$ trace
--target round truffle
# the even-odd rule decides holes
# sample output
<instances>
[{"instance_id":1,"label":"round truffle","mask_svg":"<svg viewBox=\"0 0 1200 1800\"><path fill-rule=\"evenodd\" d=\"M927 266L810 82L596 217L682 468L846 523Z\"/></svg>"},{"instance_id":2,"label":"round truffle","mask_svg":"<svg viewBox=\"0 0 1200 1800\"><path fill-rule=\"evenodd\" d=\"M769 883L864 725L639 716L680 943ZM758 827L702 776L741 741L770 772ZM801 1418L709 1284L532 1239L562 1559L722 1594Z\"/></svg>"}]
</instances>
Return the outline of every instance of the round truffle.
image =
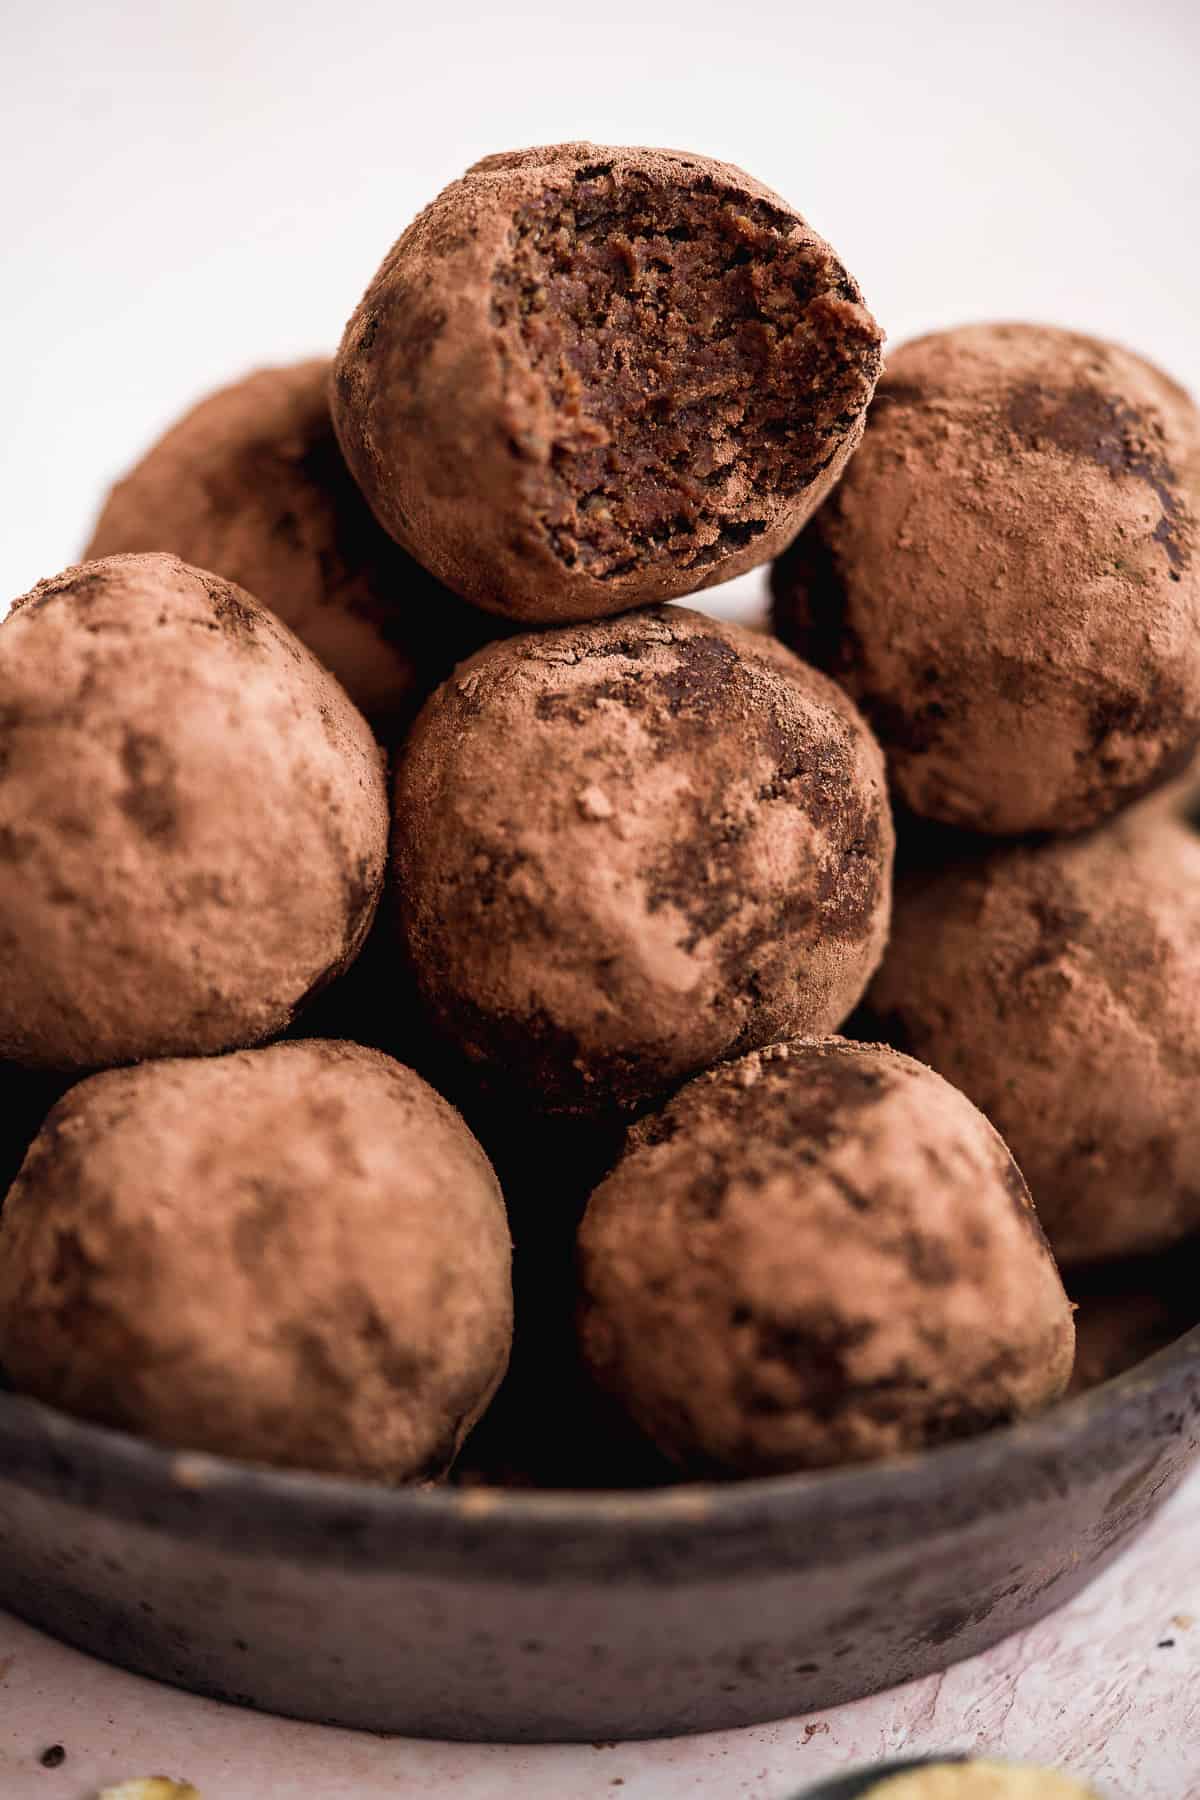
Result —
<instances>
[{"instance_id":1,"label":"round truffle","mask_svg":"<svg viewBox=\"0 0 1200 1800\"><path fill-rule=\"evenodd\" d=\"M210 1052L255 1042L281 1031L310 993L349 964L371 924L386 862L387 796L382 757L368 726L335 680L277 619L236 586L163 555L115 557L69 569L17 601L0 634L0 1056L34 1066L83 1069L163 1055Z\"/></svg>"},{"instance_id":2,"label":"round truffle","mask_svg":"<svg viewBox=\"0 0 1200 1800\"><path fill-rule=\"evenodd\" d=\"M1071 1310L1019 1171L997 1133L967 1099L928 1069L890 1050L836 1040L775 1044L704 1074L631 1130L623 1157L591 1198L580 1232L580 1334L585 1358L602 1388L621 1401L652 1442L693 1474L748 1475L867 1460L921 1448L1034 1412L1065 1391L1074 1356Z\"/></svg>"},{"instance_id":3,"label":"round truffle","mask_svg":"<svg viewBox=\"0 0 1200 1800\"><path fill-rule=\"evenodd\" d=\"M890 358L861 447L839 489L774 570L776 627L785 641L846 684L880 734L898 792L915 813L992 834L1085 828L1182 769L1200 736L1200 529L1200 415L1184 392L1154 367L1123 349L1058 329L1010 324L965 327L913 341Z\"/></svg>"},{"instance_id":4,"label":"round truffle","mask_svg":"<svg viewBox=\"0 0 1200 1800\"><path fill-rule=\"evenodd\" d=\"M313 1040L207 1059L171 1060L96 1075L73 1088L48 1117L0 1218L0 1360L17 1387L64 1409L168 1444L269 1463L398 1482L443 1474L504 1373L511 1337L510 1248L502 1197L489 1163L458 1114L409 1069L359 1045Z\"/></svg>"},{"instance_id":5,"label":"round truffle","mask_svg":"<svg viewBox=\"0 0 1200 1800\"><path fill-rule=\"evenodd\" d=\"M388 737L396 733L455 662L495 635L499 625L442 587L379 527L345 467L332 429L328 400L329 359L316 359L286 367L263 369L209 396L181 418L109 494L85 554L88 560L126 552L167 551L239 584L274 611L340 680L354 701Z\"/></svg>"},{"instance_id":6,"label":"round truffle","mask_svg":"<svg viewBox=\"0 0 1200 1800\"><path fill-rule=\"evenodd\" d=\"M854 283L826 243L776 195L735 167L679 152L572 143L488 157L441 193L393 246L347 326L334 369L333 418L349 466L383 526L447 585L477 605L524 620L554 622L590 618L692 593L763 563L787 543L832 487L858 441L881 361L881 334Z\"/></svg>"},{"instance_id":7,"label":"round truffle","mask_svg":"<svg viewBox=\"0 0 1200 1800\"><path fill-rule=\"evenodd\" d=\"M634 1106L726 1055L792 1032L827 1033L854 1006L881 954L888 921L893 840L881 753L842 691L770 639L674 606L495 643L461 666L423 708L396 769L393 856L396 918L430 1018L469 1058L519 1082L550 1111Z\"/></svg>"},{"instance_id":8,"label":"round truffle","mask_svg":"<svg viewBox=\"0 0 1200 1800\"><path fill-rule=\"evenodd\" d=\"M1200 1078L1200 837L1154 807L1136 810L1083 839L979 851L960 846L958 858L933 868L911 870L898 882L890 947L868 998L861 1026L929 1062L981 1106L1009 1142L1031 1186L1043 1225L1061 1262L1071 1263L1161 1249L1200 1228L1200 1121L1195 1099Z\"/></svg>"}]
</instances>

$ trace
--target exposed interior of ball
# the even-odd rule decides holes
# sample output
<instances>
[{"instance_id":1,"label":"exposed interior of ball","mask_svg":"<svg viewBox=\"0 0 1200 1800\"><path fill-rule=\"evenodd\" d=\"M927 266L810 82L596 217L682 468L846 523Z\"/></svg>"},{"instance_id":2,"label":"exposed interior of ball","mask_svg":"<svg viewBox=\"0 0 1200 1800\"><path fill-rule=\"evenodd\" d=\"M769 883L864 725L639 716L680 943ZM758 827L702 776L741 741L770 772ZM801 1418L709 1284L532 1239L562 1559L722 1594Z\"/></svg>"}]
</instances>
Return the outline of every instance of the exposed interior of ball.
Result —
<instances>
[{"instance_id":1,"label":"exposed interior of ball","mask_svg":"<svg viewBox=\"0 0 1200 1800\"><path fill-rule=\"evenodd\" d=\"M506 346L539 380L549 405L550 436L514 434L509 447L525 464L538 523L562 563L603 581L663 561L698 572L752 543L826 468L866 403L879 363L879 343L866 315L849 311L858 296L843 267L786 211L723 186L714 177L679 164L678 179L598 162L551 182L513 215L507 255L493 278L492 318Z\"/></svg>"}]
</instances>

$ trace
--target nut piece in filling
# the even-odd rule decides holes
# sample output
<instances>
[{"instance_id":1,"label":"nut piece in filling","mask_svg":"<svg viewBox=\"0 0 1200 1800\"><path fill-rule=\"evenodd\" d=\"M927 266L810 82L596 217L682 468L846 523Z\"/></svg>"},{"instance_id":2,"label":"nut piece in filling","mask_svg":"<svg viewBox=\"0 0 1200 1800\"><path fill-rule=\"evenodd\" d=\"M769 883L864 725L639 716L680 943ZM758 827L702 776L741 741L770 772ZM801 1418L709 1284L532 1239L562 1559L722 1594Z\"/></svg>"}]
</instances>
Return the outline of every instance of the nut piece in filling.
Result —
<instances>
[{"instance_id":1,"label":"nut piece in filling","mask_svg":"<svg viewBox=\"0 0 1200 1800\"><path fill-rule=\"evenodd\" d=\"M733 166L673 151L568 144L488 157L443 192L396 242L348 324L334 367L333 419L349 465L382 525L446 584L479 606L534 622L596 617L693 592L760 564L782 549L829 491L858 441L881 361L881 333L833 250L775 194Z\"/></svg>"},{"instance_id":2,"label":"nut piece in filling","mask_svg":"<svg viewBox=\"0 0 1200 1800\"><path fill-rule=\"evenodd\" d=\"M595 1378L662 1451L693 1474L746 1475L867 1460L918 1449L1033 1413L1061 1395L1070 1379L1074 1342L1071 1309L1019 1171L997 1133L965 1097L928 1069L887 1049L833 1039L775 1044L703 1074L630 1131L625 1153L592 1196L579 1235L582 1349Z\"/></svg>"}]
</instances>

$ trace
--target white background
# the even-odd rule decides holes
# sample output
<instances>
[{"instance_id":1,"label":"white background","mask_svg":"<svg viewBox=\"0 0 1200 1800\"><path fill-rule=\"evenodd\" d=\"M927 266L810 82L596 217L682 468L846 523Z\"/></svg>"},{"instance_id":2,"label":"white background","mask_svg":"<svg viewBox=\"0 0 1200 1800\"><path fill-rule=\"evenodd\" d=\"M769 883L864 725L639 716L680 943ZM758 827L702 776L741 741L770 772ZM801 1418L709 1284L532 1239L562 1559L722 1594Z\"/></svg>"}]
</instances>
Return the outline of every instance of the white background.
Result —
<instances>
[{"instance_id":1,"label":"white background","mask_svg":"<svg viewBox=\"0 0 1200 1800\"><path fill-rule=\"evenodd\" d=\"M925 328L976 318L1023 315L1124 339L1200 391L1200 9L1195 0L822 0L684 0L513 0L336 0L0 0L0 178L5 246L0 364L0 604L78 555L105 487L187 403L251 366L330 348L384 251L422 203L477 156L499 148L578 137L688 147L739 162L780 191L832 240L894 342Z\"/></svg>"},{"instance_id":2,"label":"white background","mask_svg":"<svg viewBox=\"0 0 1200 1800\"><path fill-rule=\"evenodd\" d=\"M0 357L0 604L77 556L105 487L187 403L251 366L330 348L383 252L421 203L481 153L574 137L689 147L742 163L805 211L854 271L893 342L935 325L1007 315L1055 321L1124 340L1200 390L1200 9L1193 0L933 0L728 1L560 0L551 5L282 0L0 2L0 201L5 249ZM202 1781L206 1800L393 1795L780 1795L854 1758L956 1743L1074 1761L1124 1800L1184 1800L1200 1760L1195 1651L1180 1633L1178 1655L1154 1648L1175 1611L1200 1615L1200 1550L1195 1528L1171 1530L1069 1617L949 1677L835 1716L692 1744L604 1752L432 1751L251 1720L86 1666L15 1625L0 1630L0 1768L6 1800L41 1794L80 1800L102 1779L172 1767ZM37 1749L62 1737L71 1757L56 1775L35 1767Z\"/></svg>"}]
</instances>

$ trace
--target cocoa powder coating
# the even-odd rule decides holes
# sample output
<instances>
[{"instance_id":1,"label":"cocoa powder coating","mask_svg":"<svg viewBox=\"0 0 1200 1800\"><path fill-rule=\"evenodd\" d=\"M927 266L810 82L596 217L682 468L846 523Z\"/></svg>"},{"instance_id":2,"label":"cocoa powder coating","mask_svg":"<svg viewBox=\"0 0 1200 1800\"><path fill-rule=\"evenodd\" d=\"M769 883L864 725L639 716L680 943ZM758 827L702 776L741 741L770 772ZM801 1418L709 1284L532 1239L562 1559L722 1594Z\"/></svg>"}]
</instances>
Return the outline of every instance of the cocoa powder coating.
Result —
<instances>
[{"instance_id":1,"label":"cocoa powder coating","mask_svg":"<svg viewBox=\"0 0 1200 1800\"><path fill-rule=\"evenodd\" d=\"M690 593L763 563L783 547L829 491L857 442L880 365L881 334L854 283L826 243L776 195L735 167L679 152L573 143L487 157L439 195L393 246L348 325L334 366L333 419L348 463L382 525L449 587L482 607L529 621L583 620Z\"/></svg>"},{"instance_id":2,"label":"cocoa powder coating","mask_svg":"<svg viewBox=\"0 0 1200 1800\"><path fill-rule=\"evenodd\" d=\"M829 1032L854 1005L881 955L888 922L893 837L880 752L843 692L771 640L675 606L494 643L461 666L424 707L395 770L393 856L396 923L431 1019L472 1061L511 1076L554 1111L636 1106L721 1057L792 1031Z\"/></svg>"},{"instance_id":3,"label":"cocoa powder coating","mask_svg":"<svg viewBox=\"0 0 1200 1800\"><path fill-rule=\"evenodd\" d=\"M1020 1174L997 1133L966 1099L930 1070L887 1049L835 1040L775 1044L707 1072L631 1130L623 1157L592 1196L579 1236L582 1347L593 1374L659 1448L693 1474L748 1475L866 1460L911 1451L1037 1411L1065 1391L1074 1355L1071 1310Z\"/></svg>"},{"instance_id":4,"label":"cocoa powder coating","mask_svg":"<svg viewBox=\"0 0 1200 1800\"><path fill-rule=\"evenodd\" d=\"M72 1412L173 1445L269 1463L396 1482L441 1475L502 1378L511 1339L510 1249L501 1195L488 1161L457 1114L411 1071L377 1052L347 1043L311 1041L212 1058L164 1061L97 1075L74 1087L47 1119L7 1200L0 1225L0 1360L19 1389Z\"/></svg>"},{"instance_id":5,"label":"cocoa powder coating","mask_svg":"<svg viewBox=\"0 0 1200 1800\"><path fill-rule=\"evenodd\" d=\"M114 557L69 569L18 600L0 636L0 1058L45 1068L88 1069L154 1056L205 1053L260 1041L284 1029L309 994L348 966L369 929L382 885L387 843L387 798L382 756L367 724L336 681L279 621L241 589L165 554Z\"/></svg>"},{"instance_id":6,"label":"cocoa powder coating","mask_svg":"<svg viewBox=\"0 0 1200 1800\"><path fill-rule=\"evenodd\" d=\"M1081 830L1180 771L1200 737L1200 571L1197 516L1200 491L1200 415L1184 391L1146 361L1114 345L1049 327L987 324L938 333L904 346L892 356L846 480L774 570L776 628L785 640L846 684L880 734L898 792L913 812L992 834Z\"/></svg>"},{"instance_id":7,"label":"cocoa powder coating","mask_svg":"<svg viewBox=\"0 0 1200 1800\"><path fill-rule=\"evenodd\" d=\"M277 614L333 673L384 735L393 736L455 663L497 632L497 622L463 603L435 580L379 527L344 465L330 421L328 397L329 360L325 358L260 370L208 396L171 427L109 494L84 557L93 559L123 552L167 551L237 583Z\"/></svg>"},{"instance_id":8,"label":"cocoa powder coating","mask_svg":"<svg viewBox=\"0 0 1200 1800\"><path fill-rule=\"evenodd\" d=\"M1074 1263L1161 1249L1200 1229L1200 1123L1195 1102L1200 1073L1200 840L1190 826L1152 803L1079 840L962 852L956 860L909 872L898 882L890 947L869 995L862 1031L879 1034L930 1063L974 1100L1003 1133L1027 1176L1042 1220L1060 1262Z\"/></svg>"}]
</instances>

